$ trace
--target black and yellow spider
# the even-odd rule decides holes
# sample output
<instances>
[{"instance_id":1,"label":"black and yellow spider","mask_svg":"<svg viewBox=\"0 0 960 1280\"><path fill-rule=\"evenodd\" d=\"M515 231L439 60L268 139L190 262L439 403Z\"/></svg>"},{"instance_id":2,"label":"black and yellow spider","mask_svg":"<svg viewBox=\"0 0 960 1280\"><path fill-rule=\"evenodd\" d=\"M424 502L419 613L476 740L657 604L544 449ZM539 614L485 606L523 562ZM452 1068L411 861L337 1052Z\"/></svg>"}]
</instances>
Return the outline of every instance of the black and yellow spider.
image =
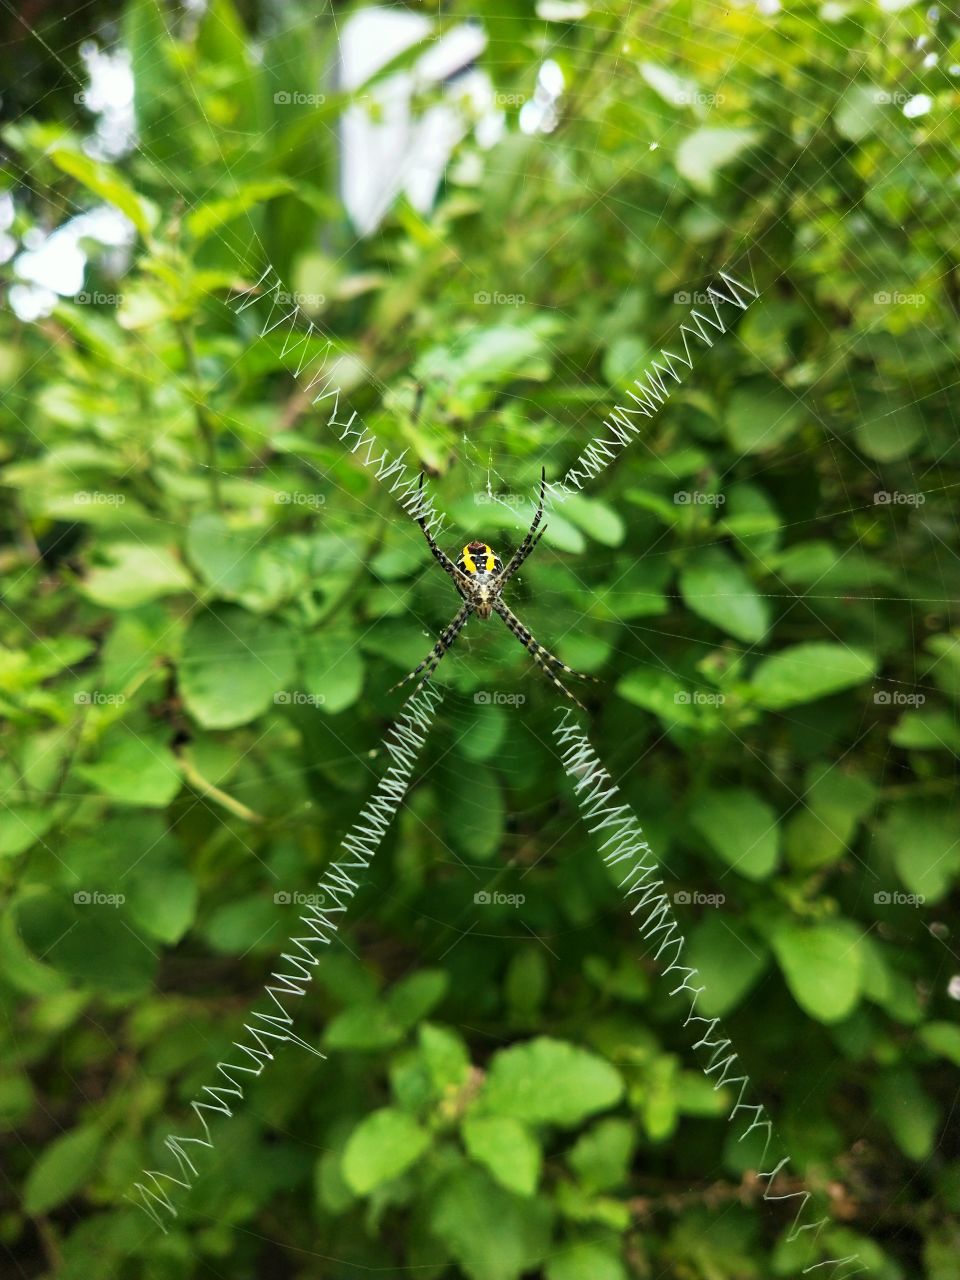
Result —
<instances>
[{"instance_id":1,"label":"black and yellow spider","mask_svg":"<svg viewBox=\"0 0 960 1280\"><path fill-rule=\"evenodd\" d=\"M544 648L501 599L504 587L538 543L546 527L537 533L543 514L546 488L545 470L542 470L539 502L529 531L505 567L490 545L477 541L466 544L455 563L440 549L427 526L425 516L418 516L418 522L434 556L453 581L464 602L427 657L393 688L397 688L425 671L414 692L418 692L428 680L465 625L472 612L486 620L495 612L531 655L546 676L569 698L582 708L582 703L557 679L557 670L575 676L580 675ZM424 477L421 473L420 486L422 491Z\"/></svg>"}]
</instances>

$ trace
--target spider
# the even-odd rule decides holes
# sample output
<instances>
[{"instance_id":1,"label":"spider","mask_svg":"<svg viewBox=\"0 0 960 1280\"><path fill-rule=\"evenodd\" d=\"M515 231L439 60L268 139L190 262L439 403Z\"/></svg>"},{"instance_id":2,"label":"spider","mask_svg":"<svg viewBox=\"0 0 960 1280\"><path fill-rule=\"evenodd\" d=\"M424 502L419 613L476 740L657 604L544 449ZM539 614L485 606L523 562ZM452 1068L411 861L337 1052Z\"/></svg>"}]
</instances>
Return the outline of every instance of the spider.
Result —
<instances>
[{"instance_id":1,"label":"spider","mask_svg":"<svg viewBox=\"0 0 960 1280\"><path fill-rule=\"evenodd\" d=\"M538 543L546 527L537 531L543 516L546 484L545 469L542 469L539 501L530 529L506 566L488 544L478 541L467 543L454 563L438 546L429 529L424 515L416 517L432 553L446 573L450 576L463 600L461 607L424 660L389 691L396 689L425 671L414 692L418 692L430 678L440 661L453 644L473 612L484 621L496 612L511 632L527 650L544 673L566 696L583 709L583 704L558 680L557 671L586 679L545 649L501 599L503 588ZM421 472L419 488L422 492L424 476Z\"/></svg>"}]
</instances>

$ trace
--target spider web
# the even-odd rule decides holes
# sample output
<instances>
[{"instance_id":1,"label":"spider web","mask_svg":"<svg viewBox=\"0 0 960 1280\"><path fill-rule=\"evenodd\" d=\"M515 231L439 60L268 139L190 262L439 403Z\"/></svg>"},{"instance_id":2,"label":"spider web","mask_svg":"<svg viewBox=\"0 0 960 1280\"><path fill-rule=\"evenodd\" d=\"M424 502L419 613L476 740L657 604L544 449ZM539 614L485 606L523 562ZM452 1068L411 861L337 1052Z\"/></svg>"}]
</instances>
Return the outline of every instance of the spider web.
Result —
<instances>
[{"instance_id":1,"label":"spider web","mask_svg":"<svg viewBox=\"0 0 960 1280\"><path fill-rule=\"evenodd\" d=\"M455 442L456 468L465 479L464 492L489 499L528 496L534 470L541 458L549 459L558 475L596 431L597 422L585 413L582 417L551 423L551 436L546 449L541 436L532 450L528 475L505 474L500 446L509 437L507 428L498 428L496 421L487 421L482 437L463 428ZM545 627L533 622L534 633L553 650L586 668L591 664L579 662L575 650L582 617L570 608L570 595L557 581L557 574L545 572L537 581L536 598L543 616L553 624ZM468 670L489 651L485 639L483 650L469 638L458 654L450 656L458 677L447 700L447 714L451 716L453 735L458 736L466 729L475 690L471 691ZM664 627L617 616L606 623L614 634L606 653L620 653L618 636L625 633L642 648L650 665L663 669L663 658L655 643L666 632ZM785 582L782 592L768 593L768 599L780 601L784 614L799 608L813 613L826 631L843 644L835 625L815 601L837 604L850 593L842 590L814 594L813 589L804 593L801 602ZM500 758L506 770L522 767L525 734L532 733L519 716L511 715L508 732L500 743ZM951 598L954 574L943 566L935 544L930 544L943 588L939 593L915 597L917 605L947 606ZM536 400L521 389L509 387L500 392L503 402L523 413L542 410ZM766 240L772 237L772 227L765 230L757 225L742 239L753 260L762 259L767 251ZM603 573L616 567L613 554L602 546L589 548L589 573ZM834 509L817 519L865 510L860 496L839 491ZM616 744L616 757L620 760L649 749L646 738L628 735ZM449 594L449 585L441 581L424 588L434 593L437 606L426 621L433 622L442 615L441 597L452 611L456 601ZM546 798L516 811L521 823L535 823L552 802ZM653 544L644 559L670 558L681 563L688 550ZM519 502L501 501L499 505L516 518L514 524L521 535L530 509ZM926 471L915 477L919 490L927 494L955 486L955 482L947 480L931 485ZM840 454L851 449L850 441L837 431L830 434L830 448ZM572 372L563 351L554 345L550 349L558 369L567 374ZM593 192L598 201L616 209L619 197L609 192ZM766 472L762 460L754 460L753 478L762 480ZM848 390L854 397L854 409L866 408L856 398L858 388L851 377ZM710 649L712 644L695 636L684 635L688 643ZM610 55L612 74L620 74L620 53ZM878 771L882 776L890 766L884 756L877 760ZM436 632L427 625L423 629L425 648ZM690 681L689 672L669 672L678 681ZM617 600L616 583L606 591L607 599ZM813 412L807 393L798 393L808 411ZM538 679L533 669L525 676L525 686ZM930 690L934 686L919 680L911 687ZM476 503L480 518L491 503ZM792 457L799 462L806 455L803 446ZM554 553L559 561L563 548L554 543ZM411 526L411 540L415 544L420 534ZM918 387L917 402L926 392L922 384ZM622 589L623 598L636 594L628 588ZM877 468L876 483L882 487L882 474ZM666 129L660 145L667 143L670 131ZM904 549L904 564L909 563L909 548ZM829 327L829 318L821 318L825 332ZM789 173L780 177L781 187L788 181ZM878 606L890 596L876 596ZM738 253L731 253L727 260L738 261ZM713 687L705 683L701 690L709 693ZM425 556L428 575L434 570ZM941 539L943 551L954 555ZM743 654L749 654L753 646L744 646ZM192 193L184 193L186 199L192 203ZM542 551L549 552L549 538ZM853 335L851 345L862 338ZM746 743L739 744L742 749L750 750ZM494 542L480 531L479 536ZM211 138L215 138L215 131L211 126ZM931 462L929 471L939 464ZM788 521L779 527L789 528Z\"/></svg>"}]
</instances>

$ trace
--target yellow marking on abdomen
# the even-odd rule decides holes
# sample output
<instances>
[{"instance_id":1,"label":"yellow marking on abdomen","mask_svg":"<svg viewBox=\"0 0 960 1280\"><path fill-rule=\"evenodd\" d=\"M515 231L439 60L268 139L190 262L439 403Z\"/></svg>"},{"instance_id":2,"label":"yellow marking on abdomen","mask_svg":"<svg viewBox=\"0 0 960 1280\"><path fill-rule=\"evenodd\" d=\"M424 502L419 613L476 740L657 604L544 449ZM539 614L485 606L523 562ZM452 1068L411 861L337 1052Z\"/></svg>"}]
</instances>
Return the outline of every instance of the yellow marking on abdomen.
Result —
<instances>
[{"instance_id":1,"label":"yellow marking on abdomen","mask_svg":"<svg viewBox=\"0 0 960 1280\"><path fill-rule=\"evenodd\" d=\"M465 546L461 552L465 568L470 573L477 573L477 566L470 553L468 546Z\"/></svg>"}]
</instances>

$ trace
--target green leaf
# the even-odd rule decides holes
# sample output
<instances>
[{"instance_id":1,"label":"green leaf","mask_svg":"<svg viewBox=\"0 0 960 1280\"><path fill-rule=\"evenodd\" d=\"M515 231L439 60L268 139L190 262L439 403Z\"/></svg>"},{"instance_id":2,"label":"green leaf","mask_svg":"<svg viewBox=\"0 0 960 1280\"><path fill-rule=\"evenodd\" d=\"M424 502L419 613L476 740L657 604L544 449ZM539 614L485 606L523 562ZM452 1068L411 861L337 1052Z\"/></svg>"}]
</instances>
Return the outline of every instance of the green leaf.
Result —
<instances>
[{"instance_id":1,"label":"green leaf","mask_svg":"<svg viewBox=\"0 0 960 1280\"><path fill-rule=\"evenodd\" d=\"M128 218L144 238L148 238L158 218L158 210L149 200L139 195L108 165L75 151L57 148L50 153L50 157L58 168L76 179L89 190L116 208Z\"/></svg>"},{"instance_id":2,"label":"green leaf","mask_svg":"<svg viewBox=\"0 0 960 1280\"><path fill-rule=\"evenodd\" d=\"M581 1241L563 1249L547 1261L545 1273L547 1280L627 1280L627 1272L623 1263L611 1247L597 1242Z\"/></svg>"},{"instance_id":3,"label":"green leaf","mask_svg":"<svg viewBox=\"0 0 960 1280\"><path fill-rule=\"evenodd\" d=\"M778 816L773 808L753 792L743 788L706 791L694 801L691 816L692 823L708 843L734 870L752 880L761 880L770 875L777 863L779 844Z\"/></svg>"},{"instance_id":4,"label":"green leaf","mask_svg":"<svg viewBox=\"0 0 960 1280\"><path fill-rule=\"evenodd\" d=\"M567 1161L576 1174L583 1189L589 1193L616 1189L627 1181L629 1164L637 1138L630 1123L624 1119L609 1117L597 1122L579 1138L567 1157Z\"/></svg>"},{"instance_id":5,"label":"green leaf","mask_svg":"<svg viewBox=\"0 0 960 1280\"><path fill-rule=\"evenodd\" d=\"M923 1045L932 1052L947 1059L956 1066L960 1066L960 1026L947 1022L930 1022L919 1029L918 1037Z\"/></svg>"},{"instance_id":6,"label":"green leaf","mask_svg":"<svg viewBox=\"0 0 960 1280\"><path fill-rule=\"evenodd\" d=\"M861 993L862 951L858 945L859 929L840 920L807 927L792 922L780 923L773 933L772 945L788 987L801 1008L812 1017L824 1023L838 1022L847 1017L855 1008Z\"/></svg>"},{"instance_id":7,"label":"green leaf","mask_svg":"<svg viewBox=\"0 0 960 1280\"><path fill-rule=\"evenodd\" d=\"M366 1117L353 1132L345 1148L342 1165L345 1182L356 1193L366 1195L383 1183L395 1178L418 1160L430 1145L430 1135L407 1114L390 1108L383 1108Z\"/></svg>"},{"instance_id":8,"label":"green leaf","mask_svg":"<svg viewBox=\"0 0 960 1280\"><path fill-rule=\"evenodd\" d=\"M287 627L278 622L253 616L238 608L228 606L198 615L184 636L182 656L178 664L178 680L187 710L203 727L223 729L247 723L268 709L279 691L288 692L294 672L294 640Z\"/></svg>"},{"instance_id":9,"label":"green leaf","mask_svg":"<svg viewBox=\"0 0 960 1280\"><path fill-rule=\"evenodd\" d=\"M881 402L866 420L858 422L854 429L854 435L860 449L869 456L881 462L890 462L908 456L925 436L924 420L912 406L891 406Z\"/></svg>"},{"instance_id":10,"label":"green leaf","mask_svg":"<svg viewBox=\"0 0 960 1280\"><path fill-rule=\"evenodd\" d=\"M133 919L149 935L168 945L179 942L195 918L198 898L198 887L194 878L185 871L175 868L159 869L137 875L129 889L128 900Z\"/></svg>"},{"instance_id":11,"label":"green leaf","mask_svg":"<svg viewBox=\"0 0 960 1280\"><path fill-rule=\"evenodd\" d=\"M420 1051L435 1089L441 1093L450 1088L458 1089L466 1082L470 1067L470 1058L468 1048L460 1036L449 1028L422 1022L418 1029Z\"/></svg>"},{"instance_id":12,"label":"green leaf","mask_svg":"<svg viewBox=\"0 0 960 1280\"><path fill-rule=\"evenodd\" d=\"M541 1037L494 1053L478 1102L484 1112L510 1116L531 1124L552 1124L569 1127L579 1124L586 1116L614 1105L623 1094L623 1081L614 1067L604 1059L571 1043L546 1037Z\"/></svg>"},{"instance_id":13,"label":"green leaf","mask_svg":"<svg viewBox=\"0 0 960 1280\"><path fill-rule=\"evenodd\" d=\"M884 1121L900 1148L909 1159L919 1162L927 1159L934 1149L939 1125L939 1107L922 1089L913 1071L904 1068L883 1072L876 1080L873 1091L874 1110Z\"/></svg>"},{"instance_id":14,"label":"green leaf","mask_svg":"<svg viewBox=\"0 0 960 1280\"><path fill-rule=\"evenodd\" d=\"M512 1117L495 1115L468 1115L463 1122L463 1136L466 1149L472 1158L487 1168L496 1181L508 1190L523 1196L533 1195L540 1177L541 1153L537 1141L525 1126Z\"/></svg>"},{"instance_id":15,"label":"green leaf","mask_svg":"<svg viewBox=\"0 0 960 1280\"><path fill-rule=\"evenodd\" d=\"M503 792L499 778L493 769L481 764L474 764L470 770L470 786L461 793L457 807L449 812L449 836L451 844L463 855L481 860L490 860L500 847L505 821L505 809Z\"/></svg>"},{"instance_id":16,"label":"green leaf","mask_svg":"<svg viewBox=\"0 0 960 1280\"><path fill-rule=\"evenodd\" d=\"M960 727L955 716L945 710L931 707L905 712L898 723L890 732L890 740L895 746L916 750L944 750L960 754Z\"/></svg>"},{"instance_id":17,"label":"green leaf","mask_svg":"<svg viewBox=\"0 0 960 1280\"><path fill-rule=\"evenodd\" d=\"M82 1187L95 1165L103 1140L103 1132L98 1126L88 1125L76 1128L56 1139L46 1148L31 1169L25 1183L23 1200L25 1213L32 1215L41 1215L63 1203Z\"/></svg>"},{"instance_id":18,"label":"green leaf","mask_svg":"<svg viewBox=\"0 0 960 1280\"><path fill-rule=\"evenodd\" d=\"M687 562L680 576L680 587L685 603L695 613L738 639L753 644L763 639L769 627L769 602L759 595L741 565L723 548L711 547L694 554Z\"/></svg>"},{"instance_id":19,"label":"green leaf","mask_svg":"<svg viewBox=\"0 0 960 1280\"><path fill-rule=\"evenodd\" d=\"M741 454L753 454L775 449L784 443L801 425L804 415L803 405L778 383L768 378L751 380L740 386L733 392L726 409L727 435L733 447Z\"/></svg>"},{"instance_id":20,"label":"green leaf","mask_svg":"<svg viewBox=\"0 0 960 1280\"><path fill-rule=\"evenodd\" d=\"M87 597L96 603L112 609L130 609L167 595L190 589L192 582L190 574L169 549L139 543L115 543L105 548L102 553L109 565L91 569L84 580L82 589Z\"/></svg>"},{"instance_id":21,"label":"green leaf","mask_svg":"<svg viewBox=\"0 0 960 1280\"><path fill-rule=\"evenodd\" d=\"M259 181L242 184L237 191L228 197L209 201L195 208L185 219L186 230L194 239L201 241L224 224L231 221L258 204L264 203L279 195L287 193L293 189L293 181L283 176L276 176Z\"/></svg>"},{"instance_id":22,"label":"green leaf","mask_svg":"<svg viewBox=\"0 0 960 1280\"><path fill-rule=\"evenodd\" d=\"M748 937L742 919L728 920L719 912L712 912L692 930L685 961L698 970L701 978L705 989L698 998L697 1013L707 1017L724 1017L741 1004L745 996L767 969L768 959L765 949L752 933Z\"/></svg>"},{"instance_id":23,"label":"green leaf","mask_svg":"<svg viewBox=\"0 0 960 1280\"><path fill-rule=\"evenodd\" d=\"M806 789L803 795L803 806L794 810L787 822L785 841L787 855L792 865L806 869L829 863L846 852L859 823L872 809L876 798L876 788L862 776L843 772L828 761L820 761L810 766L806 774Z\"/></svg>"},{"instance_id":24,"label":"green leaf","mask_svg":"<svg viewBox=\"0 0 960 1280\"><path fill-rule=\"evenodd\" d=\"M846 139L853 142L858 142L876 130L882 118L882 101L875 86L854 84L848 87L840 100L834 113L834 121L838 132Z\"/></svg>"},{"instance_id":25,"label":"green leaf","mask_svg":"<svg viewBox=\"0 0 960 1280\"><path fill-rule=\"evenodd\" d=\"M317 632L305 638L302 664L304 688L309 695L319 700L318 704L325 714L334 715L355 704L363 689L364 667L362 655L355 632L342 626L333 633Z\"/></svg>"},{"instance_id":26,"label":"green leaf","mask_svg":"<svg viewBox=\"0 0 960 1280\"><path fill-rule=\"evenodd\" d=\"M76 774L118 803L157 808L164 808L171 803L181 787L182 779L176 758L166 745L156 738L143 736L130 729L110 737L96 762L75 767Z\"/></svg>"},{"instance_id":27,"label":"green leaf","mask_svg":"<svg viewBox=\"0 0 960 1280\"><path fill-rule=\"evenodd\" d=\"M736 159L759 140L760 135L756 130L740 128L701 128L688 135L681 143L676 152L676 167L678 172L700 191L709 194L715 190L717 173Z\"/></svg>"},{"instance_id":28,"label":"green leaf","mask_svg":"<svg viewBox=\"0 0 960 1280\"><path fill-rule=\"evenodd\" d=\"M332 1049L359 1051L373 1051L389 1047L398 1043L403 1037L403 1029L388 1008L379 1001L350 1006L334 1017L328 1025L324 1037L325 1046Z\"/></svg>"},{"instance_id":29,"label":"green leaf","mask_svg":"<svg viewBox=\"0 0 960 1280\"><path fill-rule=\"evenodd\" d=\"M563 499L562 506L564 514L578 527L595 541L605 546L615 547L621 545L624 539L626 530L623 520L617 511L607 504L595 498L588 498L576 492Z\"/></svg>"},{"instance_id":30,"label":"green leaf","mask_svg":"<svg viewBox=\"0 0 960 1280\"><path fill-rule=\"evenodd\" d=\"M929 902L937 902L945 896L960 868L960 823L955 806L932 800L908 797L891 805L881 821L877 835L880 846L892 860L901 881L910 893L920 895Z\"/></svg>"},{"instance_id":31,"label":"green leaf","mask_svg":"<svg viewBox=\"0 0 960 1280\"><path fill-rule=\"evenodd\" d=\"M535 1272L550 1244L551 1208L541 1200L515 1196L500 1187L479 1169L466 1168L441 1181L430 1220L430 1229L471 1280L516 1280L525 1272Z\"/></svg>"},{"instance_id":32,"label":"green leaf","mask_svg":"<svg viewBox=\"0 0 960 1280\"><path fill-rule=\"evenodd\" d=\"M444 997L449 985L449 974L443 969L423 969L401 980L386 994L385 1003L393 1018L404 1030L412 1027L428 1014Z\"/></svg>"},{"instance_id":33,"label":"green leaf","mask_svg":"<svg viewBox=\"0 0 960 1280\"><path fill-rule=\"evenodd\" d=\"M865 682L876 673L877 659L866 651L828 642L811 642L791 646L761 661L754 672L751 683L753 692L758 702L768 709L780 710L817 699Z\"/></svg>"},{"instance_id":34,"label":"green leaf","mask_svg":"<svg viewBox=\"0 0 960 1280\"><path fill-rule=\"evenodd\" d=\"M246 527L234 527L216 512L204 512L194 518L187 529L185 547L187 557L202 579L220 596L235 599L248 588L256 572L258 552L263 540L262 530Z\"/></svg>"}]
</instances>

